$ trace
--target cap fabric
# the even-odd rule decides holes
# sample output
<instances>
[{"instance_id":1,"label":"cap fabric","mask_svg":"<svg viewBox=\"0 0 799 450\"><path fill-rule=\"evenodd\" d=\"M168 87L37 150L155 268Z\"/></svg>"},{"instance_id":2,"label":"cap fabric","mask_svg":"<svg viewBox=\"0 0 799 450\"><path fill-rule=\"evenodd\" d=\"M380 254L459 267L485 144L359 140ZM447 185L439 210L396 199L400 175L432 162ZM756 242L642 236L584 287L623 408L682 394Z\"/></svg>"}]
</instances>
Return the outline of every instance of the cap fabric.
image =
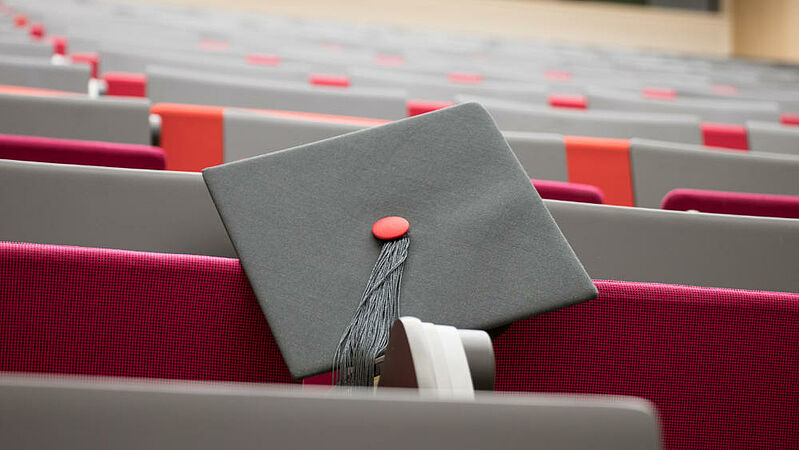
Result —
<instances>
[{"instance_id":1,"label":"cap fabric","mask_svg":"<svg viewBox=\"0 0 799 450\"><path fill-rule=\"evenodd\" d=\"M289 149L209 168L202 174L293 377L303 377L329 370L339 341L352 318L383 243L372 235L373 223L386 216L401 216L410 222L410 243L401 283L400 315L413 315L425 321L465 328L492 329L539 313L594 298L596 290L488 113L478 104L470 103Z\"/></svg>"}]
</instances>

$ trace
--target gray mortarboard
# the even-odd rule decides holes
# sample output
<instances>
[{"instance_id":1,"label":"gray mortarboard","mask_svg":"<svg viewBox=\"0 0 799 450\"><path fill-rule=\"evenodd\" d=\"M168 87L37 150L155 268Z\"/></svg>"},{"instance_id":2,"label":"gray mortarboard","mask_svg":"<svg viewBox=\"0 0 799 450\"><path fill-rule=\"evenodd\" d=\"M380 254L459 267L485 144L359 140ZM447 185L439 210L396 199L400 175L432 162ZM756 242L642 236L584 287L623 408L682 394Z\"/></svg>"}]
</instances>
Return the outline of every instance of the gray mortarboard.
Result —
<instances>
[{"instance_id":1,"label":"gray mortarboard","mask_svg":"<svg viewBox=\"0 0 799 450\"><path fill-rule=\"evenodd\" d=\"M488 113L478 104L468 103L306 145L205 169L203 176L292 376L300 378L320 373L335 368L364 363L339 357L349 351L351 358L370 361L384 349L389 327L398 314L415 316L425 321L465 328L493 329L536 314L595 298L596 290ZM405 218L410 225L406 235L402 219L379 220L388 216Z\"/></svg>"}]
</instances>

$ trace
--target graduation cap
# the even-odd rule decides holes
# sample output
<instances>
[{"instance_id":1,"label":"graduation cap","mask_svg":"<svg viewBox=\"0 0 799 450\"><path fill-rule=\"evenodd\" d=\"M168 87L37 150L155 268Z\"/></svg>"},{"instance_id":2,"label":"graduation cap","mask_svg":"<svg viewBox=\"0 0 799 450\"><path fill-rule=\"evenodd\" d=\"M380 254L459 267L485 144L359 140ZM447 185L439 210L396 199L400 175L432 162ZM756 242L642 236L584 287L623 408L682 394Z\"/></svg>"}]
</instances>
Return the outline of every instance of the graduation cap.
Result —
<instances>
[{"instance_id":1,"label":"graduation cap","mask_svg":"<svg viewBox=\"0 0 799 450\"><path fill-rule=\"evenodd\" d=\"M384 351L390 326L399 315L411 315L430 322L464 328L492 329L550 310L595 298L595 288L488 113L478 104L468 103L297 147L205 169L204 178L292 376L300 378L338 368L340 384L372 384L375 358Z\"/></svg>"}]
</instances>

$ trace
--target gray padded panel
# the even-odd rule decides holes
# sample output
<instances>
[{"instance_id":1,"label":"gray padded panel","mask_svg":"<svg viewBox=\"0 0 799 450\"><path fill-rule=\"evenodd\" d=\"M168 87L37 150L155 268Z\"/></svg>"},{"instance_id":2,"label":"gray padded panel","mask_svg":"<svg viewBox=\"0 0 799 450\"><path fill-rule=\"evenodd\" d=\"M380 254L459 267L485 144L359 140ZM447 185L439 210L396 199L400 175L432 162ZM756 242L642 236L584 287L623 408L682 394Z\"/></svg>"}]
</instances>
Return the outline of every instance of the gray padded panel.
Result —
<instances>
[{"instance_id":1,"label":"gray padded panel","mask_svg":"<svg viewBox=\"0 0 799 450\"><path fill-rule=\"evenodd\" d=\"M486 449L655 450L661 448L659 424L653 405L644 400L631 397L480 393L474 400L447 400L421 396L415 391L388 389L373 393L368 390L349 393L307 389L292 386L84 378L21 376L6 375L0 379L0 446L5 448L116 449L281 449L331 449L376 448L398 450L430 448L449 449Z\"/></svg>"},{"instance_id":2,"label":"gray padded panel","mask_svg":"<svg viewBox=\"0 0 799 450\"><path fill-rule=\"evenodd\" d=\"M592 279L639 281L771 291L799 292L799 279L796 275L796 256L799 249L799 221L790 219L768 218L658 210L567 202L550 200L545 203Z\"/></svg>"},{"instance_id":3,"label":"gray padded panel","mask_svg":"<svg viewBox=\"0 0 799 450\"><path fill-rule=\"evenodd\" d=\"M113 248L174 253L194 253L221 256L236 256L234 251L199 173L174 172L67 165L0 160L0 210L7 211L0 223L0 240Z\"/></svg>"},{"instance_id":4,"label":"gray padded panel","mask_svg":"<svg viewBox=\"0 0 799 450\"><path fill-rule=\"evenodd\" d=\"M330 123L275 117L250 111L227 108L224 113L224 161L229 162L317 141L365 128L359 125L339 123ZM551 134L537 133L505 132L504 135L515 154L530 177L551 180L568 181L566 165L565 150L562 136Z\"/></svg>"},{"instance_id":5,"label":"gray padded panel","mask_svg":"<svg viewBox=\"0 0 799 450\"><path fill-rule=\"evenodd\" d=\"M35 96L0 94L0 133L71 139L79 139L150 145L149 102L145 100L123 99L93 99L78 95L60 97L56 96Z\"/></svg>"},{"instance_id":6,"label":"gray padded panel","mask_svg":"<svg viewBox=\"0 0 799 450\"><path fill-rule=\"evenodd\" d=\"M514 102L500 100L458 96L458 101L477 101L486 108L503 131L522 131L554 133L568 135L615 138L628 138L637 137L698 144L702 143L699 119L695 116L671 114L657 114L633 112L593 111L570 111L554 108L530 106Z\"/></svg>"},{"instance_id":7,"label":"gray padded panel","mask_svg":"<svg viewBox=\"0 0 799 450\"><path fill-rule=\"evenodd\" d=\"M224 114L224 161L229 162L313 142L335 136L362 129L362 126L338 123L328 123L275 117L244 110L226 108Z\"/></svg>"},{"instance_id":8,"label":"gray padded panel","mask_svg":"<svg viewBox=\"0 0 799 450\"><path fill-rule=\"evenodd\" d=\"M38 57L47 60L53 53L53 49L52 45L39 43L27 42L15 42L12 40L6 40L4 41L0 41L0 54L5 55L11 55L31 57Z\"/></svg>"},{"instance_id":9,"label":"gray padded panel","mask_svg":"<svg viewBox=\"0 0 799 450\"><path fill-rule=\"evenodd\" d=\"M502 132L508 143L530 178L561 181L568 181L565 146L563 136L554 134L542 133Z\"/></svg>"},{"instance_id":10,"label":"gray padded panel","mask_svg":"<svg viewBox=\"0 0 799 450\"><path fill-rule=\"evenodd\" d=\"M403 91L387 90L349 89L317 87L299 83L274 82L230 75L198 74L192 71L154 67L148 68L148 96L154 102L171 102L299 111L367 117L393 120L406 117L405 97Z\"/></svg>"},{"instance_id":11,"label":"gray padded panel","mask_svg":"<svg viewBox=\"0 0 799 450\"><path fill-rule=\"evenodd\" d=\"M620 91L589 89L589 105L590 109L629 111L637 111L655 113L671 113L694 114L700 117L703 121L742 124L749 120L779 121L779 105L775 102L720 100L695 98L693 99L655 100L643 98L639 93L627 93Z\"/></svg>"},{"instance_id":12,"label":"gray padded panel","mask_svg":"<svg viewBox=\"0 0 799 450\"><path fill-rule=\"evenodd\" d=\"M674 143L632 139L630 153L636 206L659 208L663 197L671 190L677 188L689 188L758 193L799 195L799 159L795 156L709 149L704 147Z\"/></svg>"},{"instance_id":13,"label":"gray padded panel","mask_svg":"<svg viewBox=\"0 0 799 450\"><path fill-rule=\"evenodd\" d=\"M437 100L454 101L457 95L462 94L521 101L538 104L546 104L548 97L546 86L533 86L516 83L485 82L478 85L451 83L446 76L430 76L401 73L397 71L390 72L365 69L350 69L349 74L353 86L360 87L371 87L400 88L408 92L409 97L428 100Z\"/></svg>"},{"instance_id":14,"label":"gray padded panel","mask_svg":"<svg viewBox=\"0 0 799 450\"><path fill-rule=\"evenodd\" d=\"M205 187L200 173L169 172L65 165L0 160L0 210L15 212L3 216L0 222L0 240L118 248L134 250L226 256L235 256L232 246ZM799 221L795 220L678 212L545 200L548 209L592 278L656 282L762 290L799 292L799 277L795 276L795 260L799 243Z\"/></svg>"},{"instance_id":15,"label":"gray padded panel","mask_svg":"<svg viewBox=\"0 0 799 450\"><path fill-rule=\"evenodd\" d=\"M90 67L84 64L68 65L52 65L48 59L4 56L0 58L0 84L26 87L50 89L74 92L87 93L90 75Z\"/></svg>"},{"instance_id":16,"label":"gray padded panel","mask_svg":"<svg viewBox=\"0 0 799 450\"><path fill-rule=\"evenodd\" d=\"M749 145L752 152L762 152L788 154L799 156L799 127L793 126L786 126L779 123L763 122L746 122Z\"/></svg>"}]
</instances>

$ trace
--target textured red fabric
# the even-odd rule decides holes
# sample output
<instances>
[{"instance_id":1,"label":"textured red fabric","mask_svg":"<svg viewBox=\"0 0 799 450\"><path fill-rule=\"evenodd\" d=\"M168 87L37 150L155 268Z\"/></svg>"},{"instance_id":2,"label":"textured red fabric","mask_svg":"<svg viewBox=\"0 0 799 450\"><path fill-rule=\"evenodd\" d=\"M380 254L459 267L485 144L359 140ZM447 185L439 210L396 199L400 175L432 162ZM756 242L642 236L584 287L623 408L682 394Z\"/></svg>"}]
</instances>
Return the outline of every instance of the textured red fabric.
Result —
<instances>
[{"instance_id":1,"label":"textured red fabric","mask_svg":"<svg viewBox=\"0 0 799 450\"><path fill-rule=\"evenodd\" d=\"M609 281L597 281L599 296L594 300L515 323L495 341L498 389L512 391L628 395L646 398L655 404L660 413L665 449L776 449L799 448L799 351L796 344L799 340L799 295L776 293Z\"/></svg>"},{"instance_id":2,"label":"textured red fabric","mask_svg":"<svg viewBox=\"0 0 799 450\"><path fill-rule=\"evenodd\" d=\"M783 113L780 117L781 124L789 126L795 126L799 125L799 114Z\"/></svg>"},{"instance_id":3,"label":"textured red fabric","mask_svg":"<svg viewBox=\"0 0 799 450\"><path fill-rule=\"evenodd\" d=\"M407 100L406 103L407 116L410 117L422 114L444 108L449 107L454 105L454 102L440 101L416 100Z\"/></svg>"},{"instance_id":4,"label":"textured red fabric","mask_svg":"<svg viewBox=\"0 0 799 450\"><path fill-rule=\"evenodd\" d=\"M329 74L310 74L309 77L309 83L313 85L335 87L345 88L350 86L350 81L349 77L345 75Z\"/></svg>"},{"instance_id":5,"label":"textured red fabric","mask_svg":"<svg viewBox=\"0 0 799 450\"><path fill-rule=\"evenodd\" d=\"M604 196L602 192L598 187L590 185L578 183L563 182L548 180L531 180L534 186L541 197L545 199L560 200L602 204L604 201Z\"/></svg>"},{"instance_id":6,"label":"textured red fabric","mask_svg":"<svg viewBox=\"0 0 799 450\"><path fill-rule=\"evenodd\" d=\"M703 123L700 125L703 138L703 144L706 146L724 148L738 150L749 150L747 130L745 126L741 125L714 123Z\"/></svg>"},{"instance_id":7,"label":"textured red fabric","mask_svg":"<svg viewBox=\"0 0 799 450\"><path fill-rule=\"evenodd\" d=\"M666 449L782 449L799 447L799 384L797 380L799 328L799 295L625 282L597 281L598 299L514 323L495 342L498 389L509 391L604 394L640 396L653 402L660 413ZM285 382L292 381L240 266L235 259L0 242L0 371L34 372L256 382ZM314 382L327 382L324 375Z\"/></svg>"},{"instance_id":8,"label":"textured red fabric","mask_svg":"<svg viewBox=\"0 0 799 450\"><path fill-rule=\"evenodd\" d=\"M694 210L702 212L728 214L791 218L799 218L799 196L733 192L689 189L674 189L665 195L662 204L662 209L687 211Z\"/></svg>"},{"instance_id":9,"label":"textured red fabric","mask_svg":"<svg viewBox=\"0 0 799 450\"><path fill-rule=\"evenodd\" d=\"M145 74L122 72L105 72L102 77L106 84L106 88L105 95L115 96L146 97L147 79L147 75Z\"/></svg>"},{"instance_id":10,"label":"textured red fabric","mask_svg":"<svg viewBox=\"0 0 799 450\"><path fill-rule=\"evenodd\" d=\"M584 110L588 108L588 101L587 97L583 95L567 94L550 94L548 97L548 102L549 106L559 108L567 108Z\"/></svg>"},{"instance_id":11,"label":"textured red fabric","mask_svg":"<svg viewBox=\"0 0 799 450\"><path fill-rule=\"evenodd\" d=\"M642 96L647 99L666 100L673 100L677 98L677 92L673 89L667 89L661 88L650 87L642 89Z\"/></svg>"},{"instance_id":12,"label":"textured red fabric","mask_svg":"<svg viewBox=\"0 0 799 450\"><path fill-rule=\"evenodd\" d=\"M100 166L161 170L165 168L165 155L162 149L150 146L93 141L62 139L0 134L0 159Z\"/></svg>"},{"instance_id":13,"label":"textured red fabric","mask_svg":"<svg viewBox=\"0 0 799 450\"><path fill-rule=\"evenodd\" d=\"M237 259L135 252L117 250L0 242L0 371L25 372L248 382L292 382L290 376Z\"/></svg>"}]
</instances>

